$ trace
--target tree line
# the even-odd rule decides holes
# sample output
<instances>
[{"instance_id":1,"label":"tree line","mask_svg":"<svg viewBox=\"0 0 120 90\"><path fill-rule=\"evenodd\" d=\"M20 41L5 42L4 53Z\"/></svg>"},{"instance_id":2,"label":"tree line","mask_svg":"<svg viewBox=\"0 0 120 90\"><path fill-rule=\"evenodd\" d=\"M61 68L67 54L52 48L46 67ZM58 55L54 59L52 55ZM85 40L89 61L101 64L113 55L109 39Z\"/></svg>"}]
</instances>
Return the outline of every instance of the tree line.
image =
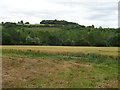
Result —
<instances>
[{"instance_id":1,"label":"tree line","mask_svg":"<svg viewBox=\"0 0 120 90\"><path fill-rule=\"evenodd\" d=\"M80 24L64 21L65 20L60 21L56 20L44 20L40 22L40 24L44 24L43 26L46 28L48 28L48 31L40 30L35 30L34 31L35 27L42 28L37 26L41 26L39 25L35 25L27 26L24 24L23 23L20 27L17 23L5 22L7 23L2 23L2 44L5 45L47 45L64 46L120 46L119 40L118 40L120 36L120 32L119 34L120 29L118 27L117 29L113 28L106 28L98 27L100 28L95 28L94 25L90 26L78 25ZM62 30L54 31L49 31L49 27L53 27L62 28ZM31 28L34 30L26 30L26 28ZM28 22L27 24L29 24Z\"/></svg>"}]
</instances>

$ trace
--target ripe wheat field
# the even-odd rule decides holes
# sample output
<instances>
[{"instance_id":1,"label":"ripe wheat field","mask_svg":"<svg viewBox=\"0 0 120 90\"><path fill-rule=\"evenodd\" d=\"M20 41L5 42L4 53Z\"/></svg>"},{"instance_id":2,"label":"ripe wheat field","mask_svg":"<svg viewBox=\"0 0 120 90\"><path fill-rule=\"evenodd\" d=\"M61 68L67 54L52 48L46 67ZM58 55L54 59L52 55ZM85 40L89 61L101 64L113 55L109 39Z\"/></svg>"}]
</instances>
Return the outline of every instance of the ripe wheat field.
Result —
<instances>
[{"instance_id":1,"label":"ripe wheat field","mask_svg":"<svg viewBox=\"0 0 120 90\"><path fill-rule=\"evenodd\" d=\"M79 47L75 46L77 47L71 46L3 46L2 49L5 50L11 50L24 51L28 51L40 53L49 54L65 55L73 55L82 53L83 54L89 54L104 55L114 57L118 57L118 49L119 51L118 47Z\"/></svg>"}]
</instances>

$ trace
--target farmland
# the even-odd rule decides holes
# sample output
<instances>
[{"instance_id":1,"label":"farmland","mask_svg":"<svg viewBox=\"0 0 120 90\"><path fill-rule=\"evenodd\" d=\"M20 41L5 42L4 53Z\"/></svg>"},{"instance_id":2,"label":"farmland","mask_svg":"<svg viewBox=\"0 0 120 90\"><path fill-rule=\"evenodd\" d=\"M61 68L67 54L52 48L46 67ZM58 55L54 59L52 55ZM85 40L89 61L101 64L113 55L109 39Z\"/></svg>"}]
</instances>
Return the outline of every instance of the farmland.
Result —
<instances>
[{"instance_id":1,"label":"farmland","mask_svg":"<svg viewBox=\"0 0 120 90\"><path fill-rule=\"evenodd\" d=\"M38 28L40 27L28 28L24 27L23 29L26 31L35 31L33 32L38 31L51 31L49 32L53 31L57 31L62 30L61 28L53 27L48 27L50 28L46 27L42 27ZM19 30L19 29L18 28L18 30Z\"/></svg>"},{"instance_id":2,"label":"farmland","mask_svg":"<svg viewBox=\"0 0 120 90\"><path fill-rule=\"evenodd\" d=\"M118 61L118 47L85 47L65 46L12 46L8 45L10 46L4 46L2 47L3 53L3 87L6 88L10 87L13 88L118 88Z\"/></svg>"},{"instance_id":3,"label":"farmland","mask_svg":"<svg viewBox=\"0 0 120 90\"><path fill-rule=\"evenodd\" d=\"M103 27L96 28L94 25L90 26L79 25L78 23L65 21L66 20L43 20L38 24L31 24L28 22L25 23L21 21L17 23L8 22L2 23L2 56L3 82L2 84L3 88L118 88L118 63L119 57L118 53L119 51L118 47L120 46L118 39L120 37L119 28L101 28Z\"/></svg>"}]
</instances>

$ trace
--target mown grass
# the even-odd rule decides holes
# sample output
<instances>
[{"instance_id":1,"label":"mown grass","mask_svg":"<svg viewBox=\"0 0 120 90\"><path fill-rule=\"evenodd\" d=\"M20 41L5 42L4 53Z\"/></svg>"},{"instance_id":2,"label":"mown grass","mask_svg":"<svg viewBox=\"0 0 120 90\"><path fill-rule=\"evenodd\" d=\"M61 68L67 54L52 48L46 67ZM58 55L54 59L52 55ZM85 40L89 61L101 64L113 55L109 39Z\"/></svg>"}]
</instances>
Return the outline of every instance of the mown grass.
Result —
<instances>
[{"instance_id":1,"label":"mown grass","mask_svg":"<svg viewBox=\"0 0 120 90\"><path fill-rule=\"evenodd\" d=\"M70 57L65 57L61 55L53 55L43 54L31 52L22 52L7 50L3 50L3 55L5 55L4 59L3 60L3 73L4 75L6 71L7 76L9 73L10 75L3 80L3 87L6 88L10 87L13 88L58 88L118 88L118 68L117 61L107 59L91 58L75 58L68 56ZM23 78L23 80L20 79ZM8 77L8 81L7 79Z\"/></svg>"},{"instance_id":2,"label":"mown grass","mask_svg":"<svg viewBox=\"0 0 120 90\"><path fill-rule=\"evenodd\" d=\"M97 87L95 88L101 87L105 87L104 84L105 83L106 83L110 81L115 79L117 77L117 73L115 68L109 68L108 66L100 65L100 67L99 67L95 65L93 70L89 71L88 68L83 67L79 69L74 70L74 69L59 72L59 73L52 75L50 75L46 78L50 78L49 79L57 82L53 82L51 81L50 83L46 82L48 81L42 78L38 78L40 77L32 79L30 83L36 85L40 88L49 88L56 87L57 84L60 84L64 86L64 85L68 88L91 88L95 87L93 88ZM109 84L108 87L110 87ZM115 86L110 86L113 87ZM107 67L107 71L106 69ZM100 68L101 67L103 68ZM113 74L110 74L111 73ZM107 88L107 85L106 86Z\"/></svg>"}]
</instances>

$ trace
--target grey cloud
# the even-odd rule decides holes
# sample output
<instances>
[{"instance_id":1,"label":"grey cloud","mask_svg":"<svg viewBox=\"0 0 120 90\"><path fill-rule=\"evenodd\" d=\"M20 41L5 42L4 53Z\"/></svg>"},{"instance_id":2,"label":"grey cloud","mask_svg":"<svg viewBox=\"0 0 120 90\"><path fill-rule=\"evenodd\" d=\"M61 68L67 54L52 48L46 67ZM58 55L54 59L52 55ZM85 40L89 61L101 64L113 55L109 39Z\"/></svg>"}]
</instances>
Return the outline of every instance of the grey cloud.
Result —
<instances>
[{"instance_id":1,"label":"grey cloud","mask_svg":"<svg viewBox=\"0 0 120 90\"><path fill-rule=\"evenodd\" d=\"M114 2L98 2L94 0L92 1L94 2L89 2L85 1L83 2L80 0L40 0L42 1L46 1L48 6L40 6L37 4L38 6L34 5L34 3L32 7L28 7L33 3L30 3L30 5L22 6L17 7L17 3L19 6L19 2L18 4L17 1L15 6L9 5L11 6L6 6L10 4L6 3L8 4L3 3L1 6L2 2L0 3L0 7L6 7L4 10L0 8L1 12L0 19L0 21L13 20L18 21L18 19L31 20L31 22L35 23L39 21L39 20L46 19L61 19L70 20L76 22L80 24L90 25L95 24L97 26L111 27L111 25L111 24L115 26L112 26L112 27L116 27L115 22L112 21L116 21L117 23L117 5L116 7L117 3L115 0L112 1ZM108 24L103 21L107 21L106 20L110 22ZM26 0L27 3L27 1L30 2L34 0ZM50 5L54 5L53 6L49 6L49 4L50 2ZM82 22L87 21L84 23ZM37 0L36 1L37 3Z\"/></svg>"}]
</instances>

